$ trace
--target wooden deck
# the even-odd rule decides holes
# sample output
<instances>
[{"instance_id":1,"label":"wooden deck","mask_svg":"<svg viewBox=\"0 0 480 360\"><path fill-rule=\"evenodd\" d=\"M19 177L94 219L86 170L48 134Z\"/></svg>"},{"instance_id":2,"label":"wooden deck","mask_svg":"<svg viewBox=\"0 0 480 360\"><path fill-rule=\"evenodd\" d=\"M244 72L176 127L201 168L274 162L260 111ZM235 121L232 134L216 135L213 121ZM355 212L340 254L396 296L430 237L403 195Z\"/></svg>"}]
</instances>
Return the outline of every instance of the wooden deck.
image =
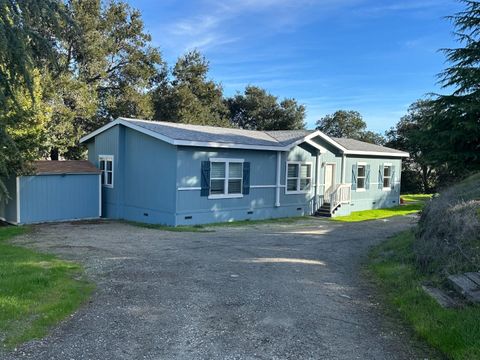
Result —
<instances>
[{"instance_id":1,"label":"wooden deck","mask_svg":"<svg viewBox=\"0 0 480 360\"><path fill-rule=\"evenodd\" d=\"M467 273L454 275L449 276L448 279L455 289L459 292L468 300L475 303L480 303L480 272L471 272Z\"/></svg>"}]
</instances>

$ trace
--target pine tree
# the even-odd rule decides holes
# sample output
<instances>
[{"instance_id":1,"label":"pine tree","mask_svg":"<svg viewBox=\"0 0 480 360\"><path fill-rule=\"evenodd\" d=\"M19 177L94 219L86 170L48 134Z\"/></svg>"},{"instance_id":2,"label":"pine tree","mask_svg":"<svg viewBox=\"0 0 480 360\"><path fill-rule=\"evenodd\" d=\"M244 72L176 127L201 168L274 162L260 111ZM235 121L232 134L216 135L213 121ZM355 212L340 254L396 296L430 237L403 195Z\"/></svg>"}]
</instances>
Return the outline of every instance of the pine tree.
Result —
<instances>
[{"instance_id":1,"label":"pine tree","mask_svg":"<svg viewBox=\"0 0 480 360\"><path fill-rule=\"evenodd\" d=\"M429 120L429 135L424 139L431 144L432 150L429 154L429 159L438 166L445 165L450 169L453 175L461 175L466 172L480 169L480 1L461 0L466 9L448 18L454 23L456 39L463 46L452 49L443 49L450 66L439 75L442 86L447 89L453 88L453 92L448 95L438 95L434 102L435 113Z\"/></svg>"},{"instance_id":2,"label":"pine tree","mask_svg":"<svg viewBox=\"0 0 480 360\"><path fill-rule=\"evenodd\" d=\"M208 61L197 51L191 51L178 59L173 69L172 73L173 77L171 81L163 82L155 91L153 95L155 106L155 119L163 121L167 121L191 124L207 125L228 127L230 125L228 115L228 109L223 100L223 91L221 86L213 81L207 78L209 67Z\"/></svg>"}]
</instances>

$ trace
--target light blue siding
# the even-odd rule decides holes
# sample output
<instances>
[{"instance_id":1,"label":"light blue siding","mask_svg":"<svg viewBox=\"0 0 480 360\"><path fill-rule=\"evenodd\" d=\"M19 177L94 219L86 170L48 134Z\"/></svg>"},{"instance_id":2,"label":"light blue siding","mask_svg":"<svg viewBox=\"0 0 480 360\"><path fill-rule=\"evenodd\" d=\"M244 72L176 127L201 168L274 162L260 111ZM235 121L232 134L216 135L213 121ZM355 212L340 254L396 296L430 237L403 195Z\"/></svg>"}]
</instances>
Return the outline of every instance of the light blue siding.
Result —
<instances>
[{"instance_id":1,"label":"light blue siding","mask_svg":"<svg viewBox=\"0 0 480 360\"><path fill-rule=\"evenodd\" d=\"M114 159L114 181L113 188L103 186L103 216L109 218L174 225L176 197L175 193L176 175L176 147L139 132L117 125L98 135L88 144L89 160L99 167L99 155L112 155Z\"/></svg>"},{"instance_id":2,"label":"light blue siding","mask_svg":"<svg viewBox=\"0 0 480 360\"><path fill-rule=\"evenodd\" d=\"M176 147L125 127L125 149L124 162L120 163L120 177L125 183L120 183L123 194L124 192L121 214L120 218L142 222L175 225L174 218L176 203L175 185L176 181Z\"/></svg>"},{"instance_id":3,"label":"light blue siding","mask_svg":"<svg viewBox=\"0 0 480 360\"><path fill-rule=\"evenodd\" d=\"M118 205L120 193L119 194L117 183L122 178L118 176L119 168L119 164L122 160L119 153L120 143L121 139L120 134L120 126L116 126L96 136L92 142L88 143L88 160L96 166L99 167L99 155L112 155L114 158L113 164L114 172L114 181L113 188L102 186L102 216L109 218L120 218L119 209Z\"/></svg>"},{"instance_id":4,"label":"light blue siding","mask_svg":"<svg viewBox=\"0 0 480 360\"><path fill-rule=\"evenodd\" d=\"M351 203L343 206L335 213L336 216L347 215L353 211L357 211L398 206L400 199L400 182L401 160L393 158L356 157L348 157L346 164L346 183L352 183L352 166L359 162L370 165L370 185L369 189L364 191L358 190L352 190ZM383 187L379 189L379 181L378 174L380 165L388 163L395 167L395 173L392 179L394 185L393 189L384 190Z\"/></svg>"},{"instance_id":5,"label":"light blue siding","mask_svg":"<svg viewBox=\"0 0 480 360\"><path fill-rule=\"evenodd\" d=\"M20 223L23 224L54 221L94 218L99 217L99 174L69 174L67 175L47 175L23 176L19 178L20 210Z\"/></svg>"},{"instance_id":6,"label":"light blue siding","mask_svg":"<svg viewBox=\"0 0 480 360\"><path fill-rule=\"evenodd\" d=\"M218 222L306 215L312 212L314 189L306 194L285 194L286 164L287 159L291 161L308 161L312 163L312 172L315 173L315 156L310 152L315 150L297 147L288 153L281 153L281 178L280 207L275 207L276 191L276 175L277 153L273 151L264 151L233 149L213 149L186 147L179 147L177 165L177 201L176 224L180 225ZM201 162L211 158L223 158L242 159L246 162L250 162L250 193L240 198L218 199L210 199L200 196L200 188Z\"/></svg>"},{"instance_id":7,"label":"light blue siding","mask_svg":"<svg viewBox=\"0 0 480 360\"><path fill-rule=\"evenodd\" d=\"M270 217L269 213L275 204L275 188L255 188L256 185L274 185L276 170L276 152L232 149L218 149L187 147L178 147L177 164L177 200L176 225L195 224L240 220L249 218ZM221 199L210 199L200 196L200 190L201 162L211 158L221 158L242 159L250 164L250 194L241 198Z\"/></svg>"},{"instance_id":8,"label":"light blue siding","mask_svg":"<svg viewBox=\"0 0 480 360\"><path fill-rule=\"evenodd\" d=\"M261 219L312 214L322 205L325 188L325 164L335 164L335 184L342 184L342 171L344 171L345 182L350 184L352 164L361 161L369 163L373 174L381 163L389 162L396 167L395 189L387 192L373 185L364 193L352 191L352 203L339 209L337 215L347 214L351 211L398 205L401 160L395 159L362 158L346 157L344 163L340 152L322 139L312 139L327 150L319 155L315 147L305 143L295 147L290 152L281 152L280 173L280 206L276 206L277 151L269 151L179 146L174 146L134 130L118 125L96 136L88 145L89 160L98 166L98 155L114 155L114 188L103 187L104 195L103 200L105 217L171 225L199 224L250 219ZM212 158L242 159L250 164L250 192L242 197L217 199L211 199L201 195L201 163ZM311 162L312 166L312 187L307 193L295 194L286 194L287 161ZM376 177L372 175L371 183L375 182Z\"/></svg>"}]
</instances>

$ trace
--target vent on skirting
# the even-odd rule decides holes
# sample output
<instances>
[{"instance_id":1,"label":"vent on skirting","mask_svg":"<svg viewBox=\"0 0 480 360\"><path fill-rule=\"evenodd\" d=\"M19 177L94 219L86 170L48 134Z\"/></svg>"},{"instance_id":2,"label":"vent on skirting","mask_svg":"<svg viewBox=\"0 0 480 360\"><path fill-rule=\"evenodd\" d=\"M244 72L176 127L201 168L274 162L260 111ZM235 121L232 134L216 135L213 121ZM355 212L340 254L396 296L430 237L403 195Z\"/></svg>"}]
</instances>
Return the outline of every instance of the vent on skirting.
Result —
<instances>
[{"instance_id":1,"label":"vent on skirting","mask_svg":"<svg viewBox=\"0 0 480 360\"><path fill-rule=\"evenodd\" d=\"M189 220L192 219L192 216L185 216L184 218L185 220Z\"/></svg>"}]
</instances>

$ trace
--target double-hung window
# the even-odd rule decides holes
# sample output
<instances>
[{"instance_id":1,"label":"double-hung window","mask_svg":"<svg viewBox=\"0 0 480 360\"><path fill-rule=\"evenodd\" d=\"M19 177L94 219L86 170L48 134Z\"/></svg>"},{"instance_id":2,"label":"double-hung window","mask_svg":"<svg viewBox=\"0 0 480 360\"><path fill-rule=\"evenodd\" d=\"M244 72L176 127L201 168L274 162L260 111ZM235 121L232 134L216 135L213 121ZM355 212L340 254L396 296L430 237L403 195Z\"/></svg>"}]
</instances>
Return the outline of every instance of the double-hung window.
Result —
<instances>
[{"instance_id":1,"label":"double-hung window","mask_svg":"<svg viewBox=\"0 0 480 360\"><path fill-rule=\"evenodd\" d=\"M243 175L243 160L239 159L210 159L210 197L215 198L242 197Z\"/></svg>"},{"instance_id":2,"label":"double-hung window","mask_svg":"<svg viewBox=\"0 0 480 360\"><path fill-rule=\"evenodd\" d=\"M113 188L114 173L113 166L113 156L109 155L100 155L99 158L99 166L102 173L101 174L101 181L103 186Z\"/></svg>"},{"instance_id":3,"label":"double-hung window","mask_svg":"<svg viewBox=\"0 0 480 360\"><path fill-rule=\"evenodd\" d=\"M391 188L392 182L392 166L390 165L385 164L383 168L383 189L386 190L390 190Z\"/></svg>"},{"instance_id":4,"label":"double-hung window","mask_svg":"<svg viewBox=\"0 0 480 360\"><path fill-rule=\"evenodd\" d=\"M286 193L304 193L309 192L311 188L312 178L312 167L311 163L295 162L287 162L287 182Z\"/></svg>"},{"instance_id":5,"label":"double-hung window","mask_svg":"<svg viewBox=\"0 0 480 360\"><path fill-rule=\"evenodd\" d=\"M364 191L366 188L366 164L358 164L357 167L357 191Z\"/></svg>"}]
</instances>

